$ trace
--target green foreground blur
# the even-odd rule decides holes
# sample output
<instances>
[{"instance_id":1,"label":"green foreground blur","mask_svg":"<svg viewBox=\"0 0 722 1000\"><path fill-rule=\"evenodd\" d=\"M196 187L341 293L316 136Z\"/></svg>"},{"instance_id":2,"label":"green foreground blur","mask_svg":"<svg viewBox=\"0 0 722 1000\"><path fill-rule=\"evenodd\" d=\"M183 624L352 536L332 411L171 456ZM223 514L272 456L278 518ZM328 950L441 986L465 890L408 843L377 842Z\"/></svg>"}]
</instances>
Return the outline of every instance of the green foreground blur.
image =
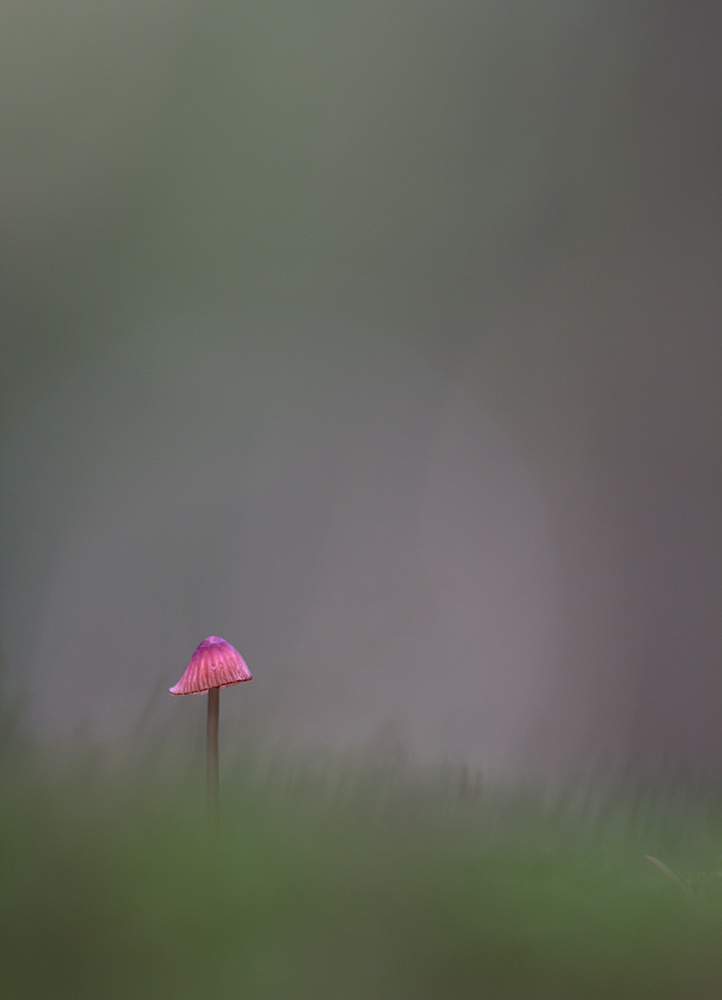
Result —
<instances>
[{"instance_id":1,"label":"green foreground blur","mask_svg":"<svg viewBox=\"0 0 722 1000\"><path fill-rule=\"evenodd\" d=\"M499 998L709 998L722 996L722 813L710 799L624 791L555 797L474 787L452 769L432 773L337 763L231 767L222 786L222 829L215 839L207 829L201 773L169 788L156 777L141 778L141 764L111 769L87 763L51 769L38 764L10 770L7 760L2 772L2 859L0 992L4 998L107 998L345 998ZM686 892L642 858L646 853L660 858L684 880Z\"/></svg>"}]
</instances>

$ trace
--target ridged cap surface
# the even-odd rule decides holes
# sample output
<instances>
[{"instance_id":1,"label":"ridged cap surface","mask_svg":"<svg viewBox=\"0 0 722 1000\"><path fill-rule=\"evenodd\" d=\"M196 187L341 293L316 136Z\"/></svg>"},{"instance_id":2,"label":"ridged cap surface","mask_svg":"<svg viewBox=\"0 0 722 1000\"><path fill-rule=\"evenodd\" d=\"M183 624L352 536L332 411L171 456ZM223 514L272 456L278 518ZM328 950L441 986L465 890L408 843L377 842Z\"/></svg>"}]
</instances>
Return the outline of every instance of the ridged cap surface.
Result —
<instances>
[{"instance_id":1,"label":"ridged cap surface","mask_svg":"<svg viewBox=\"0 0 722 1000\"><path fill-rule=\"evenodd\" d=\"M252 679L252 675L243 659L236 649L221 637L209 636L200 643L193 654L187 668L177 684L169 689L170 693L176 695L198 694L207 692L211 688L228 686Z\"/></svg>"}]
</instances>

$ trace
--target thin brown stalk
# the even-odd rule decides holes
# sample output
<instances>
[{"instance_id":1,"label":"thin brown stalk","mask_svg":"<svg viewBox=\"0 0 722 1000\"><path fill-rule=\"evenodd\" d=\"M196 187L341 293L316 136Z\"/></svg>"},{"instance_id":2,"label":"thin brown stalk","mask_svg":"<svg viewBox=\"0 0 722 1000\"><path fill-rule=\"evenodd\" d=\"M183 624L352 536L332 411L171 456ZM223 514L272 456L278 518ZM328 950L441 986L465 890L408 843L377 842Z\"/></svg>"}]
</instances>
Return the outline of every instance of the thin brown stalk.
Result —
<instances>
[{"instance_id":1,"label":"thin brown stalk","mask_svg":"<svg viewBox=\"0 0 722 1000\"><path fill-rule=\"evenodd\" d=\"M218 830L219 816L219 701L220 688L215 687L208 690L207 739L207 784L209 817L211 828L214 832Z\"/></svg>"}]
</instances>

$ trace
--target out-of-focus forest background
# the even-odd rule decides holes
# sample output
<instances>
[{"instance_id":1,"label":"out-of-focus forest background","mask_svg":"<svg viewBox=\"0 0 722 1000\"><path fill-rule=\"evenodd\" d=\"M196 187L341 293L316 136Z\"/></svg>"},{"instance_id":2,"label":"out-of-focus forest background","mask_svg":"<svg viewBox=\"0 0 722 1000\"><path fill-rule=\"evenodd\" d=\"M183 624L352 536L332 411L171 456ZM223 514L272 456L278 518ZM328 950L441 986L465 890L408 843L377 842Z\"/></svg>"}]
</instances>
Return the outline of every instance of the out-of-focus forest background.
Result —
<instances>
[{"instance_id":1,"label":"out-of-focus forest background","mask_svg":"<svg viewBox=\"0 0 722 1000\"><path fill-rule=\"evenodd\" d=\"M2 333L0 478L2 513L1 626L3 719L21 734L120 743L154 738L161 744L202 715L198 701L167 696L202 637L219 633L241 650L254 674L254 684L223 694L223 738L324 749L348 747L413 760L464 761L483 770L544 773L602 769L698 774L722 766L722 428L720 399L722 339L721 7L705 2L326 2L34 1L4 3L0 18Z\"/></svg>"}]
</instances>

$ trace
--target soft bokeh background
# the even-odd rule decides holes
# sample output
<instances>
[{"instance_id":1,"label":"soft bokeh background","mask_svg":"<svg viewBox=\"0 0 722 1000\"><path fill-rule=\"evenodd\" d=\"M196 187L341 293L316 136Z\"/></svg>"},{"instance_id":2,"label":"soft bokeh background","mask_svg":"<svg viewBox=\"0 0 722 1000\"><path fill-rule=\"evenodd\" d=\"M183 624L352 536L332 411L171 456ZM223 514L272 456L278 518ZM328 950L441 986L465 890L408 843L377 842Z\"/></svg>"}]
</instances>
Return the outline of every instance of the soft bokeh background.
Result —
<instances>
[{"instance_id":1,"label":"soft bokeh background","mask_svg":"<svg viewBox=\"0 0 722 1000\"><path fill-rule=\"evenodd\" d=\"M670 769L686 774L722 765L722 485L720 408L722 272L720 6L701 2L626 2L251 2L31 0L4 3L0 18L3 327L1 481L3 560L0 574L4 715L28 733L121 743L201 725L202 704L166 695L204 635L220 633L243 652L256 679L223 695L223 737L319 749L355 747L412 760L451 760L488 770Z\"/></svg>"}]
</instances>

